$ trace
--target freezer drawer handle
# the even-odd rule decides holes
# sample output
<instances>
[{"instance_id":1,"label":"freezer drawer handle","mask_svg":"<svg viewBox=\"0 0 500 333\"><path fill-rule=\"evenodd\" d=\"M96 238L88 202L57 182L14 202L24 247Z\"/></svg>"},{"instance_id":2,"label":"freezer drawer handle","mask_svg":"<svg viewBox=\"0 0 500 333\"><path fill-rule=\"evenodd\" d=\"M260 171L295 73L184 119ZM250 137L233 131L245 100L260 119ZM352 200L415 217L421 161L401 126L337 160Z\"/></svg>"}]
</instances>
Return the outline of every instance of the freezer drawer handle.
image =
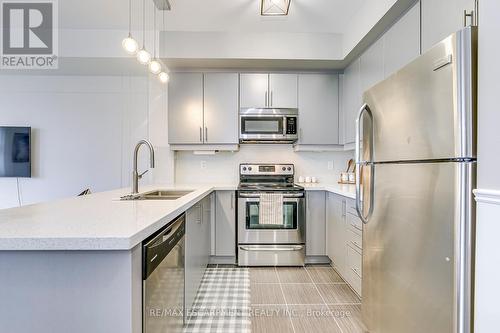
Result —
<instances>
[{"instance_id":1,"label":"freezer drawer handle","mask_svg":"<svg viewBox=\"0 0 500 333\"><path fill-rule=\"evenodd\" d=\"M356 172L356 208L358 215L364 224L367 224L373 212L374 204L374 187L375 169L373 161L370 159L373 159L374 143L374 126L373 115L368 105L366 103L361 107L356 120L356 164L357 165ZM365 112L369 116L371 124L371 131L369 139L369 145L368 145L370 161L363 161L361 155L361 127L362 117ZM369 192L369 206L368 213L365 217L363 213L364 209L364 204L361 199L361 175L363 168L368 166L370 167Z\"/></svg>"},{"instance_id":2,"label":"freezer drawer handle","mask_svg":"<svg viewBox=\"0 0 500 333\"><path fill-rule=\"evenodd\" d=\"M265 247L259 248L253 248L242 246L240 246L240 250L247 251L269 251L273 252L278 251L299 251L303 249L303 246L280 247L278 248Z\"/></svg>"}]
</instances>

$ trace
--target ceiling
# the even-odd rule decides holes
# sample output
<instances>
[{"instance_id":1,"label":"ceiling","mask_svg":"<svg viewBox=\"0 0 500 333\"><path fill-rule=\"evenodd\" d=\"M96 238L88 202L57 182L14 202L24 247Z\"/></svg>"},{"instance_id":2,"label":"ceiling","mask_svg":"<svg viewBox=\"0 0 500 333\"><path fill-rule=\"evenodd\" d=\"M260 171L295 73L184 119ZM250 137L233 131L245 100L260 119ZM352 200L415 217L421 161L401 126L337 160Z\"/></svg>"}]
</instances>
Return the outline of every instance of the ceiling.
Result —
<instances>
[{"instance_id":1,"label":"ceiling","mask_svg":"<svg viewBox=\"0 0 500 333\"><path fill-rule=\"evenodd\" d=\"M172 11L166 14L166 30L173 31L204 31L287 32L334 33L344 33L348 27L350 20L368 0L292 0L289 15L285 17L260 17L260 0L170 0L172 7ZM105 29L128 29L128 0L65 0L59 2L59 27L65 29L90 29L94 30ZM132 0L133 16L132 22L133 28L140 26L142 14L142 0ZM152 20L153 0L145 0L148 20ZM161 14L157 20L161 27Z\"/></svg>"}]
</instances>

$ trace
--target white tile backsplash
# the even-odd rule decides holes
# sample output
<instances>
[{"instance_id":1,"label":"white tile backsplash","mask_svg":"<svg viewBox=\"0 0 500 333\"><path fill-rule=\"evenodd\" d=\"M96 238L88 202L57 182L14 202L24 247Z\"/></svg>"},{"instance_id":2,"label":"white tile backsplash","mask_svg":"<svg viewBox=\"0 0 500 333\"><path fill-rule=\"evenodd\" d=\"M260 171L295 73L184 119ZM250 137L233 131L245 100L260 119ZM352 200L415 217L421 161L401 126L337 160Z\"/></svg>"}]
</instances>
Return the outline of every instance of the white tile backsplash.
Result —
<instances>
[{"instance_id":1,"label":"white tile backsplash","mask_svg":"<svg viewBox=\"0 0 500 333\"><path fill-rule=\"evenodd\" d=\"M340 173L346 169L348 160L354 157L354 151L340 152L294 152L292 145L241 145L239 152L220 152L214 155L195 155L191 152L175 152L175 180L177 184L200 183L219 183L238 182L238 167L240 163L293 163L296 168L296 181L301 176L314 176L322 183L331 183L337 181ZM329 170L329 166L333 160L333 170Z\"/></svg>"}]
</instances>

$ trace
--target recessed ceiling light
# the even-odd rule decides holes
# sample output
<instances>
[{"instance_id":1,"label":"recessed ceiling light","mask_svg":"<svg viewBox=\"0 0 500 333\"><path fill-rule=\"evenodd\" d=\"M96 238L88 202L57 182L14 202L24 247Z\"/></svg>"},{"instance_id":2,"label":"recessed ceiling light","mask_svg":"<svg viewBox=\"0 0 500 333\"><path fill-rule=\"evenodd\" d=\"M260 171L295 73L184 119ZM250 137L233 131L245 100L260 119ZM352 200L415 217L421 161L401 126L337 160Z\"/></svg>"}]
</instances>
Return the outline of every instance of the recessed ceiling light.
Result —
<instances>
[{"instance_id":1,"label":"recessed ceiling light","mask_svg":"<svg viewBox=\"0 0 500 333\"><path fill-rule=\"evenodd\" d=\"M281 16L288 15L291 0L261 0L261 15L264 16Z\"/></svg>"}]
</instances>

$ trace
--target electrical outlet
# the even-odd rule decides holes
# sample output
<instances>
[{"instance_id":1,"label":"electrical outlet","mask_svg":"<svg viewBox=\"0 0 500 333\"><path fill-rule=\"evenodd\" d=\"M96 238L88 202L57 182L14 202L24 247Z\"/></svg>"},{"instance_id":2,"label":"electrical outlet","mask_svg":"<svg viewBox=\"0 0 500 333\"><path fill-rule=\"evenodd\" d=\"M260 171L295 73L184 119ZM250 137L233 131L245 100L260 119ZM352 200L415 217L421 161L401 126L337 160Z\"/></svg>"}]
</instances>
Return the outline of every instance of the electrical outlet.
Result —
<instances>
[{"instance_id":1,"label":"electrical outlet","mask_svg":"<svg viewBox=\"0 0 500 333\"><path fill-rule=\"evenodd\" d=\"M328 161L328 162L327 166L328 170L333 170L334 168L334 161Z\"/></svg>"},{"instance_id":2,"label":"electrical outlet","mask_svg":"<svg viewBox=\"0 0 500 333\"><path fill-rule=\"evenodd\" d=\"M205 170L207 166L206 161L201 161L200 166L200 167L203 171L204 168Z\"/></svg>"}]
</instances>

